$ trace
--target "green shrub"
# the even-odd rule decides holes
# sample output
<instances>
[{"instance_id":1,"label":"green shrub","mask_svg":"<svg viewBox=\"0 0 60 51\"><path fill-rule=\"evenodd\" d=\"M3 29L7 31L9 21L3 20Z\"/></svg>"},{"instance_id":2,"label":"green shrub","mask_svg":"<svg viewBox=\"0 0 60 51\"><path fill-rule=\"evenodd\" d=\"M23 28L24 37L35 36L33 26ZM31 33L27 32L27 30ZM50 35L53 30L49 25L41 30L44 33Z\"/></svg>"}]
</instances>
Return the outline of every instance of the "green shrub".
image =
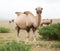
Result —
<instances>
[{"instance_id":1,"label":"green shrub","mask_svg":"<svg viewBox=\"0 0 60 51\"><path fill-rule=\"evenodd\" d=\"M5 27L0 27L0 33L9 33L10 31L10 29Z\"/></svg>"},{"instance_id":2,"label":"green shrub","mask_svg":"<svg viewBox=\"0 0 60 51\"><path fill-rule=\"evenodd\" d=\"M22 43L12 42L10 43L8 43L2 46L0 46L0 51L30 51L30 47L27 45Z\"/></svg>"},{"instance_id":3,"label":"green shrub","mask_svg":"<svg viewBox=\"0 0 60 51\"><path fill-rule=\"evenodd\" d=\"M44 27L39 28L39 33L38 31L39 35L42 35L42 37L48 40L60 40L60 23L55 23L57 24L53 24L46 26L42 26Z\"/></svg>"}]
</instances>

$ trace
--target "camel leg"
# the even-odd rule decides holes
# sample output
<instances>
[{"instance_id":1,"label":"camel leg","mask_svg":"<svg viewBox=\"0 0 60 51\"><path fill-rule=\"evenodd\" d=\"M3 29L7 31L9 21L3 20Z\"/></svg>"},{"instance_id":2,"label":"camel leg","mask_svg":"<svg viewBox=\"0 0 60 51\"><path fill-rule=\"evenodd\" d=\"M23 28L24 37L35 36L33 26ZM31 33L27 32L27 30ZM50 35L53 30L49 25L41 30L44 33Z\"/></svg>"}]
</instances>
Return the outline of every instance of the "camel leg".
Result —
<instances>
[{"instance_id":1,"label":"camel leg","mask_svg":"<svg viewBox=\"0 0 60 51\"><path fill-rule=\"evenodd\" d=\"M19 33L20 29L17 25L17 37L19 37Z\"/></svg>"},{"instance_id":2,"label":"camel leg","mask_svg":"<svg viewBox=\"0 0 60 51\"><path fill-rule=\"evenodd\" d=\"M26 39L26 43L30 42L29 41L28 38L29 40L29 36L30 28L28 26L26 29L27 33L28 33L26 37L28 37Z\"/></svg>"},{"instance_id":3,"label":"camel leg","mask_svg":"<svg viewBox=\"0 0 60 51\"><path fill-rule=\"evenodd\" d=\"M19 37L19 34L20 28L16 25L15 29L17 30L17 37Z\"/></svg>"},{"instance_id":4,"label":"camel leg","mask_svg":"<svg viewBox=\"0 0 60 51\"><path fill-rule=\"evenodd\" d=\"M33 27L32 30L33 30L34 38L34 42L36 42L36 35L35 34L36 28Z\"/></svg>"},{"instance_id":5,"label":"camel leg","mask_svg":"<svg viewBox=\"0 0 60 51\"><path fill-rule=\"evenodd\" d=\"M19 38L17 37L19 37L19 33L20 29L17 25L15 28L17 31L17 36L16 34L17 42L19 42Z\"/></svg>"}]
</instances>

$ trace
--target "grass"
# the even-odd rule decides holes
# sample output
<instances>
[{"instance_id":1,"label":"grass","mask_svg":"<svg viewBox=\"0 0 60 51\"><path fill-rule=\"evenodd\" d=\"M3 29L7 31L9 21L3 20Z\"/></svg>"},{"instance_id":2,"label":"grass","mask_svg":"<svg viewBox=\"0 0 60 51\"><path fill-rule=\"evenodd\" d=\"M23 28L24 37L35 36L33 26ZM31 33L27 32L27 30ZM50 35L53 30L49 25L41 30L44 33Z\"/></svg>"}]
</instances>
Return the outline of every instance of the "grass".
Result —
<instances>
[{"instance_id":1,"label":"grass","mask_svg":"<svg viewBox=\"0 0 60 51\"><path fill-rule=\"evenodd\" d=\"M30 47L27 45L22 43L18 43L15 41L8 43L1 46L0 47L0 51L30 51Z\"/></svg>"},{"instance_id":2,"label":"grass","mask_svg":"<svg viewBox=\"0 0 60 51\"><path fill-rule=\"evenodd\" d=\"M31 46L31 51L60 51L60 49L59 45L60 41L47 41L37 37L37 40L39 47L35 45L34 46L33 39L33 35L32 34L34 33L30 32L30 36L31 40L29 41L31 41L30 48ZM16 32L14 28L14 24L9 24L7 20L5 23L5 20L2 24L0 21L0 26L7 27L11 28L9 29L13 31L9 33L0 33L0 48L9 44L12 44L10 43L11 41L13 44L12 40L16 40ZM22 41L24 41L23 44L25 42L26 36L27 33L23 30L21 31L20 32L19 36L20 34L19 39L20 40L19 43ZM49 46L50 44L50 48L48 49L47 49ZM38 33L35 34L38 35ZM56 48L57 50L55 50ZM58 47L57 48L57 46L58 46ZM58 49L58 48L59 48L59 49Z\"/></svg>"},{"instance_id":3,"label":"grass","mask_svg":"<svg viewBox=\"0 0 60 51\"><path fill-rule=\"evenodd\" d=\"M5 27L0 27L0 33L9 33L10 31L10 29Z\"/></svg>"}]
</instances>

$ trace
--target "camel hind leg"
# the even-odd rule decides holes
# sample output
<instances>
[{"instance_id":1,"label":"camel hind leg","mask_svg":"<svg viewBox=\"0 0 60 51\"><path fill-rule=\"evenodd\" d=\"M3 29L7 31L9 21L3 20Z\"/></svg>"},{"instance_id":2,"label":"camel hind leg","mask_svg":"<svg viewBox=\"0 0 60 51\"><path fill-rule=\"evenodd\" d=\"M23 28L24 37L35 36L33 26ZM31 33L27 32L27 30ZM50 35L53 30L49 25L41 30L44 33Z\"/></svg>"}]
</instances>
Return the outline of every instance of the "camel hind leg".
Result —
<instances>
[{"instance_id":1,"label":"camel hind leg","mask_svg":"<svg viewBox=\"0 0 60 51\"><path fill-rule=\"evenodd\" d=\"M19 35L20 27L16 26L15 28L17 31L17 37L19 37Z\"/></svg>"},{"instance_id":2,"label":"camel hind leg","mask_svg":"<svg viewBox=\"0 0 60 51\"><path fill-rule=\"evenodd\" d=\"M17 31L16 37L17 41L18 42L19 42L19 38L17 37L19 37L19 33L20 29L17 25L15 28Z\"/></svg>"}]
</instances>

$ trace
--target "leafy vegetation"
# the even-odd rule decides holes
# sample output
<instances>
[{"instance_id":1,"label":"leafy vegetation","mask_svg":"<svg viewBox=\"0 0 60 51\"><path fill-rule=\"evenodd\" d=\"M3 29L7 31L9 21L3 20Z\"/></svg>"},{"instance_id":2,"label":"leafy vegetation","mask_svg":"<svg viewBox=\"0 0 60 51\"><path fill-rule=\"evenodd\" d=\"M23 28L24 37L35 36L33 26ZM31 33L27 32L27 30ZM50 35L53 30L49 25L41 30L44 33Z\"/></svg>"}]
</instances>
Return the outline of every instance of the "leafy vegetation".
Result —
<instances>
[{"instance_id":1,"label":"leafy vegetation","mask_svg":"<svg viewBox=\"0 0 60 51\"><path fill-rule=\"evenodd\" d=\"M42 26L44 27L39 28L39 32L38 32L40 36L41 34L43 38L49 40L60 40L60 23L55 23L57 24L53 24L46 26Z\"/></svg>"},{"instance_id":2,"label":"leafy vegetation","mask_svg":"<svg viewBox=\"0 0 60 51\"><path fill-rule=\"evenodd\" d=\"M0 46L0 51L30 51L30 47L28 45L21 43L13 42L9 42L11 43L8 43L4 45Z\"/></svg>"},{"instance_id":3,"label":"leafy vegetation","mask_svg":"<svg viewBox=\"0 0 60 51\"><path fill-rule=\"evenodd\" d=\"M0 27L0 33L9 33L10 31L10 29L5 27Z\"/></svg>"}]
</instances>

